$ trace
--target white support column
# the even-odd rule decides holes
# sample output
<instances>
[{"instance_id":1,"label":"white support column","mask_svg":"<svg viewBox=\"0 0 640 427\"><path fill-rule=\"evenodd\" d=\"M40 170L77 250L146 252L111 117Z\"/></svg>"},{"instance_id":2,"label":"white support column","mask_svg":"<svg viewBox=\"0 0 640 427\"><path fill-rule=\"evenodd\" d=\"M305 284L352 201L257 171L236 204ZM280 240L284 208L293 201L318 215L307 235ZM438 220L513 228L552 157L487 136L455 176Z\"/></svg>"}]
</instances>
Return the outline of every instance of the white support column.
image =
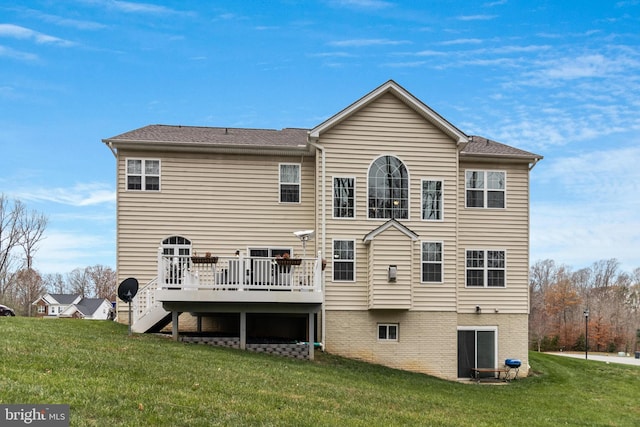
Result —
<instances>
[{"instance_id":1,"label":"white support column","mask_svg":"<svg viewBox=\"0 0 640 427\"><path fill-rule=\"evenodd\" d=\"M179 320L178 322L179 316L179 312L177 311L173 311L171 312L172 316L172 339L176 341L178 341L179 337Z\"/></svg>"},{"instance_id":2,"label":"white support column","mask_svg":"<svg viewBox=\"0 0 640 427\"><path fill-rule=\"evenodd\" d=\"M242 350L246 350L246 336L247 338L246 329L246 312L242 311L241 313L240 311L240 349Z\"/></svg>"},{"instance_id":3,"label":"white support column","mask_svg":"<svg viewBox=\"0 0 640 427\"><path fill-rule=\"evenodd\" d=\"M314 314L315 313L311 312L308 315L308 324L309 328L308 332L309 352L309 360L314 360L314 346L315 342L314 337L314 324L315 326L314 319Z\"/></svg>"}]
</instances>

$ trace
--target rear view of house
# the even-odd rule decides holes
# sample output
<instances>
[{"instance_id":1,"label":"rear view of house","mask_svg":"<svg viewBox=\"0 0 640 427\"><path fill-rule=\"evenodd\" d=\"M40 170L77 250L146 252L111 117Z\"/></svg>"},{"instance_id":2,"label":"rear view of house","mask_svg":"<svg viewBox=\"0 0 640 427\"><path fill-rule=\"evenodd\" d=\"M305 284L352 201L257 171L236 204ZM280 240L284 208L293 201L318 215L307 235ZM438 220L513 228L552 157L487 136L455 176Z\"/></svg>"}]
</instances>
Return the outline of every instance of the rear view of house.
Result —
<instances>
[{"instance_id":1,"label":"rear view of house","mask_svg":"<svg viewBox=\"0 0 640 427\"><path fill-rule=\"evenodd\" d=\"M528 271L529 249L529 173L541 156L480 137L468 136L392 80L387 82L314 128L272 130L151 125L103 140L117 159L117 269L120 280L135 276L143 285L133 304L134 331L157 331L169 326L176 339L209 340L216 344L313 358L315 343L328 352L449 379L469 376L473 368L500 368L506 358L518 358L527 366ZM119 304L119 319L126 319L127 305Z\"/></svg>"}]
</instances>

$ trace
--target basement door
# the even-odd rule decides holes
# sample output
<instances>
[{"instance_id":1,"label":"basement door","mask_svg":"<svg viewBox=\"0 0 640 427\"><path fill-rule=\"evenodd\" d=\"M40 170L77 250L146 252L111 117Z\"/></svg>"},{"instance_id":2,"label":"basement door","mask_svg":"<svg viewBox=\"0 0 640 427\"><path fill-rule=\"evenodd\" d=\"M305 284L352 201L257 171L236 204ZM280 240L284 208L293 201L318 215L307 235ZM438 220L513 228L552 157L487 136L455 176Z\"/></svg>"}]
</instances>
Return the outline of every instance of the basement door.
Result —
<instances>
[{"instance_id":1,"label":"basement door","mask_svg":"<svg viewBox=\"0 0 640 427\"><path fill-rule=\"evenodd\" d=\"M496 369L497 340L496 339L497 329L465 329L463 330L458 330L458 378L468 378L472 376L471 368L487 368ZM487 377L496 376L492 372L482 375Z\"/></svg>"}]
</instances>

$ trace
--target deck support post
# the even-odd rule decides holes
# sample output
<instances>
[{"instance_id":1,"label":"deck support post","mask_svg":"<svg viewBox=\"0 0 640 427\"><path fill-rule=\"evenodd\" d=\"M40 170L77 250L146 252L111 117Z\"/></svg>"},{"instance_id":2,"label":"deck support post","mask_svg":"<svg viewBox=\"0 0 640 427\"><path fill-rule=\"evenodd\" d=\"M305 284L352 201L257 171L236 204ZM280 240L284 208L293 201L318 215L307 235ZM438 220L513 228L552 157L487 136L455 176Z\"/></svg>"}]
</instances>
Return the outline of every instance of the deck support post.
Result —
<instances>
[{"instance_id":1,"label":"deck support post","mask_svg":"<svg viewBox=\"0 0 640 427\"><path fill-rule=\"evenodd\" d=\"M309 326L308 334L309 354L308 352L309 360L314 360L314 348L315 344L314 333L315 328L314 317L314 313L309 311L308 316L308 328Z\"/></svg>"},{"instance_id":2,"label":"deck support post","mask_svg":"<svg viewBox=\"0 0 640 427\"><path fill-rule=\"evenodd\" d=\"M179 312L177 311L173 311L171 312L172 318L172 339L176 341L178 341L179 337L179 324L178 320L179 316Z\"/></svg>"},{"instance_id":3,"label":"deck support post","mask_svg":"<svg viewBox=\"0 0 640 427\"><path fill-rule=\"evenodd\" d=\"M241 310L240 315L240 349L242 350L246 350L246 340L247 336L246 331L246 312Z\"/></svg>"}]
</instances>

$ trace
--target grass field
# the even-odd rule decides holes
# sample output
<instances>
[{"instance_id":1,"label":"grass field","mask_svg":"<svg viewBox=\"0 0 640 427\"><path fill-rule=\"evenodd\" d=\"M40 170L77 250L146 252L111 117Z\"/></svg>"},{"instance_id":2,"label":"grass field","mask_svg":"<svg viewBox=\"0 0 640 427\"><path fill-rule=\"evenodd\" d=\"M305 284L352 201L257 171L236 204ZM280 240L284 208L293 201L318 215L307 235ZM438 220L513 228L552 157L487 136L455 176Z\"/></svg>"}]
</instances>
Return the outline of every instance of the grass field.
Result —
<instances>
[{"instance_id":1,"label":"grass field","mask_svg":"<svg viewBox=\"0 0 640 427\"><path fill-rule=\"evenodd\" d=\"M15 317L0 319L0 403L70 404L72 426L209 426L217 425L356 426L420 425L425 426L546 426L569 425L592 426L640 426L640 369L636 366L617 365L531 353L530 359L535 375L503 386L449 382L430 377L317 353L317 361L310 362L199 345L178 343L155 335L127 335L127 327L113 322L68 320L44 320Z\"/></svg>"}]
</instances>

